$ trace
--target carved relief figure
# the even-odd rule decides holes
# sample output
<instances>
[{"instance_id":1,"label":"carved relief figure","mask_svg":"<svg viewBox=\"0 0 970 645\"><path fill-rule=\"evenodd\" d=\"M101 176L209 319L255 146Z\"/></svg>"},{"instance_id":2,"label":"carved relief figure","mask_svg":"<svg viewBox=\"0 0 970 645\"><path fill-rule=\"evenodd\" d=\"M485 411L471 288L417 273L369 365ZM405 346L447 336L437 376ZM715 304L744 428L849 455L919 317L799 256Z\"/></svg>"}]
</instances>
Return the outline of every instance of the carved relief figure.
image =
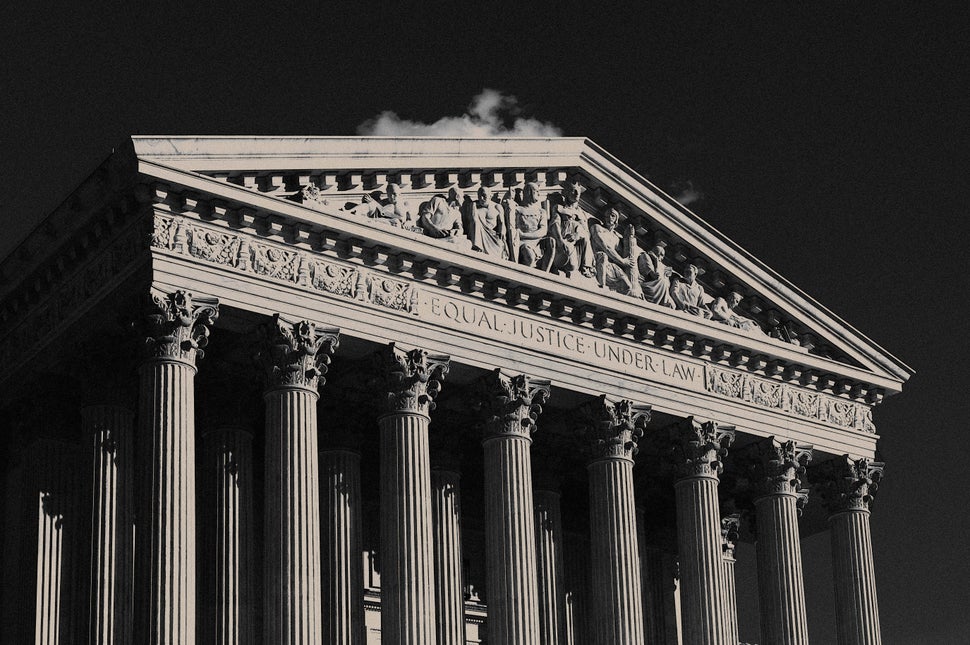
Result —
<instances>
[{"instance_id":1,"label":"carved relief figure","mask_svg":"<svg viewBox=\"0 0 970 645\"><path fill-rule=\"evenodd\" d=\"M703 288L696 280L700 269L694 264L688 264L684 271L684 275L677 280L671 288L671 296L678 310L682 310L697 316L711 318L711 312L707 305L710 299L705 293Z\"/></svg>"},{"instance_id":2,"label":"carved relief figure","mask_svg":"<svg viewBox=\"0 0 970 645\"><path fill-rule=\"evenodd\" d=\"M743 298L738 292L732 291L727 298L719 297L714 300L710 305L711 317L714 320L745 331L757 331L764 333L759 324L754 320L738 313L737 308Z\"/></svg>"},{"instance_id":3,"label":"carved relief figure","mask_svg":"<svg viewBox=\"0 0 970 645\"><path fill-rule=\"evenodd\" d=\"M561 272L568 276L577 270L585 277L593 277L593 261L587 222L588 216L578 202L584 187L577 182L570 182L563 189L553 206L550 218L548 239L542 244L543 256L538 268L552 272Z\"/></svg>"},{"instance_id":4,"label":"carved relief figure","mask_svg":"<svg viewBox=\"0 0 970 645\"><path fill-rule=\"evenodd\" d=\"M539 189L536 183L530 182L525 185L520 201L515 201L509 192L504 201L507 221L509 256L519 263L528 266L535 266L542 256L541 242L547 235L547 216L545 207L539 200Z\"/></svg>"},{"instance_id":5,"label":"carved relief figure","mask_svg":"<svg viewBox=\"0 0 970 645\"><path fill-rule=\"evenodd\" d=\"M649 251L640 253L637 259L637 265L643 298L653 303L672 308L676 306L670 294L671 285L670 278L673 272L664 262L666 244L659 240Z\"/></svg>"},{"instance_id":6,"label":"carved relief figure","mask_svg":"<svg viewBox=\"0 0 970 645\"><path fill-rule=\"evenodd\" d=\"M451 188L448 193L447 198L437 195L420 206L418 225L424 234L437 239L450 238L463 234L461 211L462 201L462 194L457 188Z\"/></svg>"},{"instance_id":7,"label":"carved relief figure","mask_svg":"<svg viewBox=\"0 0 970 645\"><path fill-rule=\"evenodd\" d=\"M477 192L477 199L467 203L466 210L467 233L473 249L490 255L508 259L508 248L504 218L498 205L491 200L491 191L485 187L480 187Z\"/></svg>"},{"instance_id":8,"label":"carved relief figure","mask_svg":"<svg viewBox=\"0 0 970 645\"><path fill-rule=\"evenodd\" d=\"M624 238L619 235L616 229L621 215L615 206L610 206L605 209L601 222L594 219L590 221L590 240L594 259L595 275L598 285L623 294L630 294L631 286L629 271L633 264L629 257Z\"/></svg>"},{"instance_id":9,"label":"carved relief figure","mask_svg":"<svg viewBox=\"0 0 970 645\"><path fill-rule=\"evenodd\" d=\"M363 196L362 203L348 210L350 212L378 220L396 227L404 226L409 217L400 198L398 185L392 183L388 185L385 199L375 200L368 195Z\"/></svg>"}]
</instances>

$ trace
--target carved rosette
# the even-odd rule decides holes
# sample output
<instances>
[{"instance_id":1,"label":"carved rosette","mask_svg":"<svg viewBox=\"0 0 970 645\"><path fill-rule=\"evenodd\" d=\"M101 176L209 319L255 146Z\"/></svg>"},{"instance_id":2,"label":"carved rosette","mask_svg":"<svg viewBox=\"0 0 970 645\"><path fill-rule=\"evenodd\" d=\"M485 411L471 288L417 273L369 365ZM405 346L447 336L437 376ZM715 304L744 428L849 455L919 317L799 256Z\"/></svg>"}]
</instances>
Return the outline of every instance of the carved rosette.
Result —
<instances>
[{"instance_id":1,"label":"carved rosette","mask_svg":"<svg viewBox=\"0 0 970 645\"><path fill-rule=\"evenodd\" d=\"M721 518L721 538L723 555L725 558L733 560L735 557L735 548L740 535L741 517L741 513L735 513L726 515Z\"/></svg>"},{"instance_id":2,"label":"carved rosette","mask_svg":"<svg viewBox=\"0 0 970 645\"><path fill-rule=\"evenodd\" d=\"M831 515L848 511L868 511L883 475L885 464L865 458L853 459L846 455L820 463L809 470L809 477L817 488L826 508Z\"/></svg>"},{"instance_id":3,"label":"carved rosette","mask_svg":"<svg viewBox=\"0 0 970 645\"><path fill-rule=\"evenodd\" d=\"M494 437L512 435L530 438L536 427L536 420L542 411L542 406L548 399L551 389L550 381L531 378L525 375L508 376L499 369L495 370L480 381L479 399L485 414L485 439Z\"/></svg>"},{"instance_id":4,"label":"carved rosette","mask_svg":"<svg viewBox=\"0 0 970 645\"><path fill-rule=\"evenodd\" d=\"M812 456L812 446L797 444L791 440L779 441L774 436L757 442L742 455L738 456L739 465L753 486L755 498L771 495L797 495L801 487L801 479Z\"/></svg>"},{"instance_id":5,"label":"carved rosette","mask_svg":"<svg viewBox=\"0 0 970 645\"><path fill-rule=\"evenodd\" d=\"M314 323L306 321L288 322L275 313L272 320L260 328L260 348L255 358L261 369L267 390L282 388L301 388L316 391L323 383L331 355L339 345L339 330L332 328L318 328Z\"/></svg>"},{"instance_id":6,"label":"carved rosette","mask_svg":"<svg viewBox=\"0 0 970 645\"><path fill-rule=\"evenodd\" d=\"M378 391L383 400L385 414L415 413L427 415L435 408L434 399L440 391L441 383L449 369L449 357L441 355L432 355L421 349L405 350L392 343L374 354L374 363L380 382Z\"/></svg>"},{"instance_id":7,"label":"carved rosette","mask_svg":"<svg viewBox=\"0 0 970 645\"><path fill-rule=\"evenodd\" d=\"M638 451L637 442L643 434L643 429L650 418L651 407L643 405L636 405L630 400L611 401L603 394L598 400L583 407L582 413L586 420L585 431L588 442L587 446L589 461L595 461L601 459L621 459L632 460Z\"/></svg>"},{"instance_id":8,"label":"carved rosette","mask_svg":"<svg viewBox=\"0 0 970 645\"><path fill-rule=\"evenodd\" d=\"M670 445L670 456L676 469L678 478L707 477L718 477L722 470L722 460L727 454L727 449L734 440L734 429L721 428L713 421L699 422L692 416L667 428Z\"/></svg>"},{"instance_id":9,"label":"carved rosette","mask_svg":"<svg viewBox=\"0 0 970 645\"><path fill-rule=\"evenodd\" d=\"M196 297L187 291L179 290L169 294L164 294L153 290L150 294L150 302L144 319L145 347L148 359L176 360L194 364L195 358L204 356L203 350L208 343L209 329L218 317L218 300L214 298Z\"/></svg>"}]
</instances>

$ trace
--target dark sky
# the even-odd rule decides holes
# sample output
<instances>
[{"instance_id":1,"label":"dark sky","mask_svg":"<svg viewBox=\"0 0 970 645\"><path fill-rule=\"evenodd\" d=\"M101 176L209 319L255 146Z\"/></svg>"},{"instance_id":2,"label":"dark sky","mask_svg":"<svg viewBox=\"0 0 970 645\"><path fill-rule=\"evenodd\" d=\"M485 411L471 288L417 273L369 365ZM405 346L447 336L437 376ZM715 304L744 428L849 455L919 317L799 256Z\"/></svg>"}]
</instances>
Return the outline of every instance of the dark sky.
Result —
<instances>
[{"instance_id":1,"label":"dark sky","mask_svg":"<svg viewBox=\"0 0 970 645\"><path fill-rule=\"evenodd\" d=\"M968 23L965 16L922 2L894 9L809 3L688 10L664 2L628 11L520 3L498 10L480 2L388 11L363 3L306 4L292 9L236 2L210 10L165 10L139 2L101 10L85 6L5 9L0 26L0 252L4 253L129 134L353 134L360 123L386 109L420 122L460 114L484 87L516 95L524 114L558 125L567 136L586 135L666 189L691 181L706 197L692 206L702 217L918 371L902 394L880 405L875 416L887 469L871 518L885 644L966 643L970 632L970 547L965 478L970 414L967 184L962 154L970 141L966 92ZM803 541L812 642L834 643L831 571L827 533ZM741 550L742 638L758 641L751 550Z\"/></svg>"}]
</instances>

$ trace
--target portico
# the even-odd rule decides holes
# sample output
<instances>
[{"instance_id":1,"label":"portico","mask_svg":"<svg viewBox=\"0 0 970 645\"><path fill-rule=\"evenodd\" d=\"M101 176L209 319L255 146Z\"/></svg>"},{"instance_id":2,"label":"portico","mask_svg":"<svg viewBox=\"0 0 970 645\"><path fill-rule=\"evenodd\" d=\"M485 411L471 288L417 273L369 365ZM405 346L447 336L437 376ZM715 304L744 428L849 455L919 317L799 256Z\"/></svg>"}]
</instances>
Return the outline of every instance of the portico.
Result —
<instances>
[{"instance_id":1,"label":"portico","mask_svg":"<svg viewBox=\"0 0 970 645\"><path fill-rule=\"evenodd\" d=\"M4 614L9 633L44 642L124 643L129 632L148 643L369 643L378 629L383 643L668 643L721 644L737 638L732 564L734 539L757 541L763 643L808 643L799 541L805 531L831 530L842 643L880 642L868 513L880 474L871 407L900 389L910 370L587 139L171 138L136 137L79 188L73 212L55 211L56 243L34 237L2 266L23 278L3 293L0 361L10 427L8 445L26 445L5 465L5 512L16 519L3 565L37 601L32 610ZM64 375L109 390L119 369L137 379L138 395L113 396L111 409L88 407L41 432L31 421L48 403L33 385L64 369L55 356L80 352L79 366ZM473 221L477 209L489 210L493 243L475 251L461 221ZM605 209L610 232L623 213L611 254L586 246ZM519 254L535 210L555 239ZM80 505L56 506L67 475L85 480ZM448 236L428 235L419 217L450 209ZM726 531L721 509L729 500L756 529ZM825 507L830 528L800 519L805 500ZM672 280L693 304L661 296L657 280ZM638 270L657 241L666 252L650 259L653 275ZM393 204L394 218L376 216L384 202ZM488 207L472 200L484 186ZM675 508L673 521L653 508Z\"/></svg>"}]
</instances>

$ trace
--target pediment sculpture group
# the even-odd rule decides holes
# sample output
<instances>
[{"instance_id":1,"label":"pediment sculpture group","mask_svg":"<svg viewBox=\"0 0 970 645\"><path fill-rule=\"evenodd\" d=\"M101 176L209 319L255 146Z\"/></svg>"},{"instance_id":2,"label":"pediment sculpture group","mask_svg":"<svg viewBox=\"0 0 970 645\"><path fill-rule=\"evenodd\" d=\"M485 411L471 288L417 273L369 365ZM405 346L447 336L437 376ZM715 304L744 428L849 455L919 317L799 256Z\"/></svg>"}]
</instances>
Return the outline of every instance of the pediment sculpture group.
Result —
<instances>
[{"instance_id":1,"label":"pediment sculpture group","mask_svg":"<svg viewBox=\"0 0 970 645\"><path fill-rule=\"evenodd\" d=\"M499 198L486 186L479 187L475 198L466 197L454 186L445 194L437 194L421 204L415 222L401 200L400 187L389 183L383 198L365 196L360 204L348 204L342 210L483 253L556 274L595 281L600 287L718 322L743 331L765 333L757 321L743 315L738 308L743 296L735 290L725 296L711 297L696 279L703 270L695 264L687 262L680 273L665 263L665 242L658 240L646 251L639 246L632 223L621 226L624 215L619 204L606 204L599 217L591 217L580 204L583 184L571 181L542 201L538 184L531 181Z\"/></svg>"}]
</instances>

